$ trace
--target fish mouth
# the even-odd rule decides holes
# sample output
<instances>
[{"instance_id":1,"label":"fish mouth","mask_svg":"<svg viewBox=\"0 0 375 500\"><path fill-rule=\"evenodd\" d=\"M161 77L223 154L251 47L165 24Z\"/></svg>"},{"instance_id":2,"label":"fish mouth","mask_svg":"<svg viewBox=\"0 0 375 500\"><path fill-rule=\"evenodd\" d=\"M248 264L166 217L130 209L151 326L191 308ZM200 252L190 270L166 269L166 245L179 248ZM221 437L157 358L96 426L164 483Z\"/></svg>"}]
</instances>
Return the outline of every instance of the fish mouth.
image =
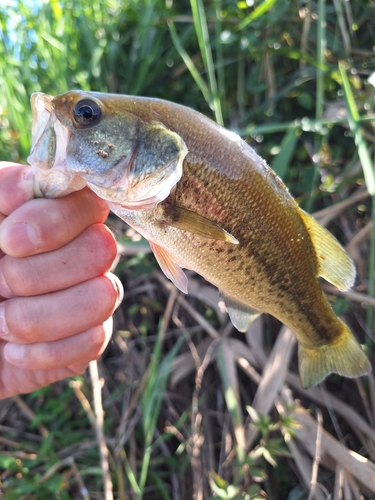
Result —
<instances>
[{"instance_id":1,"label":"fish mouth","mask_svg":"<svg viewBox=\"0 0 375 500\"><path fill-rule=\"evenodd\" d=\"M52 96L46 94L40 93L33 93L31 96L32 125L32 142L31 155L46 127L50 117L52 109Z\"/></svg>"},{"instance_id":2,"label":"fish mouth","mask_svg":"<svg viewBox=\"0 0 375 500\"><path fill-rule=\"evenodd\" d=\"M67 148L70 136L70 130L57 119L53 105L53 96L39 92L32 94L31 99L32 123L32 145L30 154L27 160L32 167L34 174L34 192L37 197L59 197L64 196L72 192L83 188L87 184L84 180L67 171L65 167L65 162L67 154Z\"/></svg>"}]
</instances>

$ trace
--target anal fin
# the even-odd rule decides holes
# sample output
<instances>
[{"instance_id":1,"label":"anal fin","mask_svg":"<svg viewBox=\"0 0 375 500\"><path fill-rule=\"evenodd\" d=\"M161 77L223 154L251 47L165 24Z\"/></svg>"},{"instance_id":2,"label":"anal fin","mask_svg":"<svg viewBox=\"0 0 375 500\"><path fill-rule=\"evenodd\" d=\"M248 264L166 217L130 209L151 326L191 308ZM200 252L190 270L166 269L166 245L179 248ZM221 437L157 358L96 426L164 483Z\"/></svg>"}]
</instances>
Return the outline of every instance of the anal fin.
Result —
<instances>
[{"instance_id":1,"label":"anal fin","mask_svg":"<svg viewBox=\"0 0 375 500\"><path fill-rule=\"evenodd\" d=\"M344 249L331 233L317 222L312 216L301 210L301 215L309 234L315 249L318 265L318 274L327 281L335 286L340 290L347 290L353 286L356 274L356 270L352 261Z\"/></svg>"},{"instance_id":2,"label":"anal fin","mask_svg":"<svg viewBox=\"0 0 375 500\"><path fill-rule=\"evenodd\" d=\"M261 312L249 306L243 304L228 296L221 291L220 292L221 296L225 303L231 321L236 328L241 332L245 332L253 321L261 314Z\"/></svg>"},{"instance_id":3,"label":"anal fin","mask_svg":"<svg viewBox=\"0 0 375 500\"><path fill-rule=\"evenodd\" d=\"M188 280L186 275L179 264L177 263L175 258L166 250L160 246L150 241L149 242L150 246L160 267L168 279L172 281L179 290L186 294L188 293Z\"/></svg>"}]
</instances>

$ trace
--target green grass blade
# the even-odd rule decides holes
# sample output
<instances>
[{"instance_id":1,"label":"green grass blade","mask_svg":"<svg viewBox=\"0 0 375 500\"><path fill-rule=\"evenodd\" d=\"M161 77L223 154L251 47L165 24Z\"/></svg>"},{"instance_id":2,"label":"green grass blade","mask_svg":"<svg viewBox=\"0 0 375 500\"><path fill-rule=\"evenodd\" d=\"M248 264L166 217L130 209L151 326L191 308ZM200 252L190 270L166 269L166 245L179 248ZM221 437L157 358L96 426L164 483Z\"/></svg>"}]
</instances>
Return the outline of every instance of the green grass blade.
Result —
<instances>
[{"instance_id":1,"label":"green grass blade","mask_svg":"<svg viewBox=\"0 0 375 500\"><path fill-rule=\"evenodd\" d=\"M217 350L217 362L220 375L224 389L224 395L228 411L231 417L235 436L237 443L237 452L240 463L245 459L245 438L243 422L240 401L240 395L238 377L233 353L230 347L227 343L226 339L223 339Z\"/></svg>"},{"instance_id":2,"label":"green grass blade","mask_svg":"<svg viewBox=\"0 0 375 500\"><path fill-rule=\"evenodd\" d=\"M203 95L204 99L209 103L211 99L209 88L204 80L201 76L193 61L189 55L184 48L181 42L176 30L173 22L169 20L168 23L172 40L173 43L177 51L184 62L189 71L198 87Z\"/></svg>"},{"instance_id":3,"label":"green grass blade","mask_svg":"<svg viewBox=\"0 0 375 500\"><path fill-rule=\"evenodd\" d=\"M346 72L344 63L340 62L339 69L342 81L342 85L345 97L348 115L348 122L357 147L357 151L362 167L365 181L367 189L372 198L372 217L373 225L371 233L370 250L369 263L368 292L370 296L374 296L375 292L375 202L375 167L374 163L371 159L370 153L359 124L359 120L360 116ZM372 326L374 311L374 307L368 307L366 314L366 323L369 330L371 330Z\"/></svg>"},{"instance_id":4,"label":"green grass blade","mask_svg":"<svg viewBox=\"0 0 375 500\"><path fill-rule=\"evenodd\" d=\"M294 127L294 128L304 132L315 132L327 126L329 127L348 123L346 118L341 119L329 118L318 120L316 120L305 117L305 118L291 121L269 123L262 125L252 125L236 131L241 136L247 135L268 134L273 134L279 132L286 132ZM375 114L368 114L370 115L360 116L359 123L364 123L375 120Z\"/></svg>"},{"instance_id":5,"label":"green grass blade","mask_svg":"<svg viewBox=\"0 0 375 500\"><path fill-rule=\"evenodd\" d=\"M368 266L369 272L368 283L368 292L369 296L374 297L375 295L375 197L372 197L372 226L370 240L369 262ZM369 331L372 331L373 320L374 316L374 307L369 306L366 311L366 324ZM367 337L367 344L372 350L373 344L370 337Z\"/></svg>"},{"instance_id":6,"label":"green grass blade","mask_svg":"<svg viewBox=\"0 0 375 500\"><path fill-rule=\"evenodd\" d=\"M161 360L161 351L163 336L163 325L161 324L159 330L158 339L155 345L146 384L141 402L143 411L143 429L145 442L139 482L139 492L137 496L138 500L142 498L145 489L152 451L152 443L156 425L164 395L164 393L169 376L172 362L184 340L182 335L178 340L173 348L163 360Z\"/></svg>"},{"instance_id":7,"label":"green grass blade","mask_svg":"<svg viewBox=\"0 0 375 500\"><path fill-rule=\"evenodd\" d=\"M362 167L365 181L368 192L373 198L375 195L375 174L374 163L371 159L369 150L360 127L359 126L359 119L360 117L346 72L345 67L343 63L339 63L339 69L342 81L342 85L347 107L348 115L348 120L351 131L353 135Z\"/></svg>"},{"instance_id":8,"label":"green grass blade","mask_svg":"<svg viewBox=\"0 0 375 500\"><path fill-rule=\"evenodd\" d=\"M276 3L276 0L266 0L257 7L243 20L241 22L238 26L237 30L241 30L249 24L263 15Z\"/></svg>"},{"instance_id":9,"label":"green grass blade","mask_svg":"<svg viewBox=\"0 0 375 500\"><path fill-rule=\"evenodd\" d=\"M327 43L326 34L326 17L325 0L318 0L318 17L317 58L317 62L320 67L324 67L325 65L326 59L325 55ZM316 106L315 115L316 119L321 119L323 115L324 105L324 71L320 69L317 70L316 85Z\"/></svg>"},{"instance_id":10,"label":"green grass blade","mask_svg":"<svg viewBox=\"0 0 375 500\"><path fill-rule=\"evenodd\" d=\"M275 171L277 175L283 179L286 178L290 163L295 151L298 138L299 135L295 127L291 127L287 132L284 137L281 143L279 153L275 157L270 166Z\"/></svg>"},{"instance_id":11,"label":"green grass blade","mask_svg":"<svg viewBox=\"0 0 375 500\"><path fill-rule=\"evenodd\" d=\"M217 83L212 54L210 40L205 12L202 0L191 0L191 5L195 29L197 38L205 68L207 72L208 76L210 91L210 100L208 102L215 115L216 121L221 125L223 125L223 119Z\"/></svg>"},{"instance_id":12,"label":"green grass blade","mask_svg":"<svg viewBox=\"0 0 375 500\"><path fill-rule=\"evenodd\" d=\"M62 43L57 39L53 36L47 32L45 32L41 34L41 37L52 46L58 50L64 53L65 53L66 48L64 44Z\"/></svg>"},{"instance_id":13,"label":"green grass blade","mask_svg":"<svg viewBox=\"0 0 375 500\"><path fill-rule=\"evenodd\" d=\"M136 495L140 495L141 493L138 483L130 464L126 454L125 448L123 448L120 453L124 464L124 468L126 473L127 478Z\"/></svg>"},{"instance_id":14,"label":"green grass blade","mask_svg":"<svg viewBox=\"0 0 375 500\"><path fill-rule=\"evenodd\" d=\"M217 63L216 67L217 71L217 76L219 99L222 106L226 107L225 98L226 94L225 81L224 58L223 49L223 45L221 41L221 35L223 30L222 23L221 15L222 9L222 0L214 0L215 10L215 43L216 59Z\"/></svg>"},{"instance_id":15,"label":"green grass blade","mask_svg":"<svg viewBox=\"0 0 375 500\"><path fill-rule=\"evenodd\" d=\"M317 37L317 62L320 67L324 67L326 60L325 54L327 45L326 30L326 0L318 0L318 14ZM317 158L317 160L314 164L314 175L311 183L310 194L306 207L307 211L311 213L314 204L316 193L316 186L318 181L321 164L320 157L317 153L321 147L322 137L316 134L314 138L314 154ZM325 84L324 80L325 72L321 69L317 69L316 80L316 96L315 119L320 121L323 117L324 107Z\"/></svg>"}]
</instances>

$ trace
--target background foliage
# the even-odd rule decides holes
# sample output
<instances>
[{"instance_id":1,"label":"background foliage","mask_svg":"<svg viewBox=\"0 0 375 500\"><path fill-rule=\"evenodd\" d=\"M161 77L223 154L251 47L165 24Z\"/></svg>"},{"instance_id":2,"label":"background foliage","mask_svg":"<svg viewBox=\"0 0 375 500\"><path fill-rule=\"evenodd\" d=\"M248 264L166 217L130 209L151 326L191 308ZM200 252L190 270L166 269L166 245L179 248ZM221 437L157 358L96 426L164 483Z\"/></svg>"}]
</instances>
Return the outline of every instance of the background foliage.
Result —
<instances>
[{"instance_id":1,"label":"background foliage","mask_svg":"<svg viewBox=\"0 0 375 500\"><path fill-rule=\"evenodd\" d=\"M297 380L292 335L270 317L254 325L246 336L236 333L218 306L216 292L198 277L190 275L191 295L182 298L160 274L144 242L112 218L108 223L118 231L121 256L117 269L127 291L123 306L116 312L114 339L98 368L105 381L103 392L105 442L97 447L99 405L91 409L92 392L95 388L95 373L74 381L60 383L23 398L0 403L1 498L133 498L198 499L210 497L232 499L375 498L374 379L361 382L331 377L323 388L303 392ZM375 97L375 4L373 0L348 1L204 0L96 0L8 1L0 5L0 151L3 160L25 161L30 147L29 95L37 90L55 95L74 88L161 97L193 107L245 137L286 182L303 207L317 215L347 247L357 266L358 277L354 291L344 295L326 287L337 313L343 314L372 357L375 249L374 101ZM108 448L110 476L103 476L103 448Z\"/></svg>"}]
</instances>

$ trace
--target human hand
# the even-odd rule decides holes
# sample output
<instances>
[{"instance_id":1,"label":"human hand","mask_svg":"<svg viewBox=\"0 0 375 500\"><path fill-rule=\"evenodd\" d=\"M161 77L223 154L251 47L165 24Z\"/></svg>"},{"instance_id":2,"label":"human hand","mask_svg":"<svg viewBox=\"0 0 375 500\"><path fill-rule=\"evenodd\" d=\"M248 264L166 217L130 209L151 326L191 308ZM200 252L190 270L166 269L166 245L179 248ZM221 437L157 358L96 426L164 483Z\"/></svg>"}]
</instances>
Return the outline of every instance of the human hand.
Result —
<instances>
[{"instance_id":1,"label":"human hand","mask_svg":"<svg viewBox=\"0 0 375 500\"><path fill-rule=\"evenodd\" d=\"M116 256L117 250L115 239L103 223L106 219L109 211L107 205L89 190L84 189L59 199L34 199L31 167L0 162L0 391L0 398L33 391L61 379L82 373L90 361L99 357L110 340L112 329L111 315L118 304L122 293L122 286L118 279L109 272Z\"/></svg>"}]
</instances>

